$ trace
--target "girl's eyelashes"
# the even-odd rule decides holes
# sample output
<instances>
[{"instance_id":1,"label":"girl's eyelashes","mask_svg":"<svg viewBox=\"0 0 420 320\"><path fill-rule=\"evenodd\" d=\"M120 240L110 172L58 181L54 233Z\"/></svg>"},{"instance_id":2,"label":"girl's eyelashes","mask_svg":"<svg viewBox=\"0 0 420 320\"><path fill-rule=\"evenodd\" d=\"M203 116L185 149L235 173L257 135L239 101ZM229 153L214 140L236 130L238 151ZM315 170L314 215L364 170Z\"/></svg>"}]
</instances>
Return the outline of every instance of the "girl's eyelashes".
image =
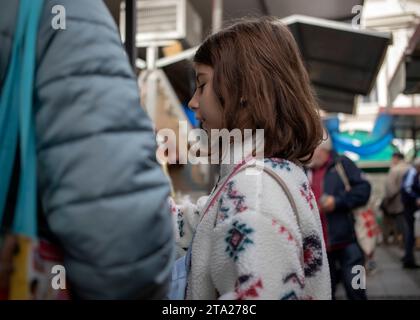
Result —
<instances>
[{"instance_id":1,"label":"girl's eyelashes","mask_svg":"<svg viewBox=\"0 0 420 320\"><path fill-rule=\"evenodd\" d=\"M197 89L201 91L199 92L202 92L205 85L205 83L196 87L198 88Z\"/></svg>"}]
</instances>

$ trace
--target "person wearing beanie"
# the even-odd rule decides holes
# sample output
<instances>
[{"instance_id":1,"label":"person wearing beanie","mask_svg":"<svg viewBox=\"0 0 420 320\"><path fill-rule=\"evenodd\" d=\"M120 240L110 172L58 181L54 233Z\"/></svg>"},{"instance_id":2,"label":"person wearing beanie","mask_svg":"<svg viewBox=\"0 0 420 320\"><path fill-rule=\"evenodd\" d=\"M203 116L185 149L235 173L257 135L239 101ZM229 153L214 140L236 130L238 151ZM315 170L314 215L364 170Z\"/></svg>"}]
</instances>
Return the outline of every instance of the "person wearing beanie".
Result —
<instances>
[{"instance_id":1,"label":"person wearing beanie","mask_svg":"<svg viewBox=\"0 0 420 320\"><path fill-rule=\"evenodd\" d=\"M354 275L351 270L357 265L364 266L364 254L357 241L354 226L354 222L351 218L352 210L368 203L371 191L371 186L355 163L345 156L339 155L334 151L331 139L327 132L324 132L324 140L315 150L313 157L307 172L320 212L323 223L324 236L327 247L327 252L330 269L333 300L335 296L335 290L339 278L343 282L347 297L352 300L367 300L366 290L362 288L358 289L353 288L352 281ZM338 167L342 168L350 183L352 190L346 190L343 180L338 172Z\"/></svg>"}]
</instances>

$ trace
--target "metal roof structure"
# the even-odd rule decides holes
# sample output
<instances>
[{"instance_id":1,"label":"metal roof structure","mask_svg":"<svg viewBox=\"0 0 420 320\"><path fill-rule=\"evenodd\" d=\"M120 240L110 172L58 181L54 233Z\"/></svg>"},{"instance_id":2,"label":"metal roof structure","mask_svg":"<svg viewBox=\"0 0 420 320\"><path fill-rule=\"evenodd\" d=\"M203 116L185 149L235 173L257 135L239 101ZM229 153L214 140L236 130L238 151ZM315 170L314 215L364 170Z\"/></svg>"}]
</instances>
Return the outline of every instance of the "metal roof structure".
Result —
<instances>
[{"instance_id":1,"label":"metal roof structure","mask_svg":"<svg viewBox=\"0 0 420 320\"><path fill-rule=\"evenodd\" d=\"M352 10L353 6L363 4L360 0L343 1L339 0L286 0L282 1L266 0L246 0L234 1L201 0L190 2L202 19L204 34L211 29L211 18L215 3L223 6L223 20L239 18L245 16L253 16L270 15L282 17L291 13L304 13L312 16L293 15L283 19L293 33L299 46L310 77L322 108L328 112L354 113L355 97L358 94L367 95L374 84L376 77L385 55L387 46L391 41L391 35L352 28L352 24L323 19L324 18L350 21L355 14ZM187 97L190 93L190 86L189 75L185 73L186 65L182 61L164 68L173 86L181 89L176 89L178 96ZM121 0L105 0L114 16L118 16L116 11ZM128 42L135 41L135 35L127 36L126 46L130 54L134 50ZM136 55L143 58L143 51L139 49ZM126 31L135 30L135 26L127 26ZM128 8L130 3L134 4L135 0L126 0ZM183 81L183 86L173 82ZM133 17L127 24L137 20ZM171 76L171 72L175 73L176 77Z\"/></svg>"},{"instance_id":2,"label":"metal roof structure","mask_svg":"<svg viewBox=\"0 0 420 320\"><path fill-rule=\"evenodd\" d=\"M294 15L281 20L288 25L298 44L309 74L312 83L320 101L321 108L328 112L354 113L355 94L368 95L375 83L376 78L385 56L387 48L393 39L390 34L357 29L350 24L306 16Z\"/></svg>"}]
</instances>

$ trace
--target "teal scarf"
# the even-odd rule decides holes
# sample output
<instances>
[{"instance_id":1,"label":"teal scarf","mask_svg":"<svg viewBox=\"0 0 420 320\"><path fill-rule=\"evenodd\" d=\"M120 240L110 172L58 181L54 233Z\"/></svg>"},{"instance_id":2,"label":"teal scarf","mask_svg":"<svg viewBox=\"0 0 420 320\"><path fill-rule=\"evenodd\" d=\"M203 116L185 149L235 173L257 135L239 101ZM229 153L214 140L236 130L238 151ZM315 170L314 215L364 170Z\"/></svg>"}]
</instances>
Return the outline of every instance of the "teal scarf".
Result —
<instances>
[{"instance_id":1,"label":"teal scarf","mask_svg":"<svg viewBox=\"0 0 420 320\"><path fill-rule=\"evenodd\" d=\"M37 234L36 191L36 155L35 128L33 108L33 88L35 77L35 63L38 26L43 6L43 0L20 0L18 16L8 70L3 87L1 91L0 104L0 222L3 218L14 162L20 160L20 176L16 207L13 224L13 232L35 238ZM18 145L20 149L20 159L15 159Z\"/></svg>"}]
</instances>

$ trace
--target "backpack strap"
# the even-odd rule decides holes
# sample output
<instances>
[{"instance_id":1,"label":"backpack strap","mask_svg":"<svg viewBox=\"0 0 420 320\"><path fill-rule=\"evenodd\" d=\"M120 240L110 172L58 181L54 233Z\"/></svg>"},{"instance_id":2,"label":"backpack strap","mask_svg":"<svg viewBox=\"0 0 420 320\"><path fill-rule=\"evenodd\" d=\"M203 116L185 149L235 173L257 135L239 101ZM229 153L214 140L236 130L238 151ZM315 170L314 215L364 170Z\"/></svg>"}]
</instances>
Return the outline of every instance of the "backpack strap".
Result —
<instances>
[{"instance_id":1,"label":"backpack strap","mask_svg":"<svg viewBox=\"0 0 420 320\"><path fill-rule=\"evenodd\" d=\"M342 165L341 161L337 161L337 162L335 165L336 170L345 187L345 189L348 193L351 189L351 186L347 175L344 168L343 163Z\"/></svg>"},{"instance_id":2,"label":"backpack strap","mask_svg":"<svg viewBox=\"0 0 420 320\"><path fill-rule=\"evenodd\" d=\"M226 185L231 179L242 171L251 168L255 166L255 161L246 161L236 167L229 177L224 181L224 183L215 190L210 200L205 207L203 212L202 217L206 214L211 207L216 201L220 195L220 194ZM291 206L297 222L300 229L300 221L296 204L292 195L287 185L281 177L272 169L264 165L258 167L268 174L278 183L285 193L288 199Z\"/></svg>"},{"instance_id":3,"label":"backpack strap","mask_svg":"<svg viewBox=\"0 0 420 320\"><path fill-rule=\"evenodd\" d=\"M296 203L290 191L290 190L284 180L272 169L264 165L263 170L263 171L270 175L274 180L278 183L285 193L291 206L297 222L297 223L300 229L301 225L297 207Z\"/></svg>"},{"instance_id":4,"label":"backpack strap","mask_svg":"<svg viewBox=\"0 0 420 320\"><path fill-rule=\"evenodd\" d=\"M215 202L226 184L235 176L244 170L251 168L256 168L257 170L261 170L265 172L277 182L284 192L292 209L294 215L299 229L301 230L301 223L296 203L289 188L288 187L286 182L282 179L280 175L271 168L265 165L259 165L254 162L256 161L250 161L246 162L235 171L229 176L220 188L212 200L211 203ZM203 216L207 212L211 205L208 205L205 210ZM303 248L301 248L302 253L301 258L303 264ZM261 174L262 172L258 173Z\"/></svg>"}]
</instances>

